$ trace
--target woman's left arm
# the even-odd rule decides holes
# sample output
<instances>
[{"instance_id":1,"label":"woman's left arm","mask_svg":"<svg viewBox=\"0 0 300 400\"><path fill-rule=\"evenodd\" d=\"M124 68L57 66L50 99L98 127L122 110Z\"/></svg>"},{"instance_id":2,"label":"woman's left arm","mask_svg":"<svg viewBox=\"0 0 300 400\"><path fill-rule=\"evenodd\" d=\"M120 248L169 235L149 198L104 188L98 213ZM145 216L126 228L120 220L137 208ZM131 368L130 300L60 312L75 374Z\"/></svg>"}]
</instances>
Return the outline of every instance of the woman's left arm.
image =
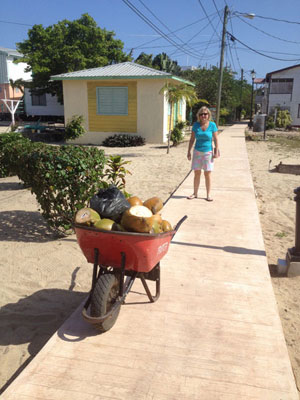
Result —
<instances>
[{"instance_id":1,"label":"woman's left arm","mask_svg":"<svg viewBox=\"0 0 300 400\"><path fill-rule=\"evenodd\" d=\"M214 152L214 156L215 158L219 157L219 146L218 135L218 131L214 131L216 132L213 132L213 138L215 147Z\"/></svg>"}]
</instances>

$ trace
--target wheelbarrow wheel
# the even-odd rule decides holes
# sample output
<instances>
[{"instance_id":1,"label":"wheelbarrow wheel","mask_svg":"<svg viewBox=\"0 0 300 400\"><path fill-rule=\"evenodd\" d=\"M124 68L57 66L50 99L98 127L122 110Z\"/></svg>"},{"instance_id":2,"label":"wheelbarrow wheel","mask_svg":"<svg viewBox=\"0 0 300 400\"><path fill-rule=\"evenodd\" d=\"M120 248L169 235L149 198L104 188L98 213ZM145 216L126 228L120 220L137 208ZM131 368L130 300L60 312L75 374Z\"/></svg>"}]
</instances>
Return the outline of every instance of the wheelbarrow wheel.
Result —
<instances>
[{"instance_id":1,"label":"wheelbarrow wheel","mask_svg":"<svg viewBox=\"0 0 300 400\"><path fill-rule=\"evenodd\" d=\"M117 299L119 294L119 277L113 274L105 274L100 276L96 283L92 294L90 308L90 313L92 317L101 317L108 313L111 310ZM112 313L109 317L102 322L95 324L95 327L101 332L105 332L112 328L116 321L120 311L121 305L119 305Z\"/></svg>"}]
</instances>

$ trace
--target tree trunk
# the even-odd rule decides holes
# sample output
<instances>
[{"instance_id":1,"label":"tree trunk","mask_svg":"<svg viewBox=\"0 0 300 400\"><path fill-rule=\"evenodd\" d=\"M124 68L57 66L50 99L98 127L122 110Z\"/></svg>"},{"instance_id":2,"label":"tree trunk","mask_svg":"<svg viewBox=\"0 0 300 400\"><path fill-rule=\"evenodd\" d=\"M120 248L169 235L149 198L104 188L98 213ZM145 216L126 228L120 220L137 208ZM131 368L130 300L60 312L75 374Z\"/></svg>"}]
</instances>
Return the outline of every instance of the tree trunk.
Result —
<instances>
[{"instance_id":1,"label":"tree trunk","mask_svg":"<svg viewBox=\"0 0 300 400\"><path fill-rule=\"evenodd\" d=\"M173 105L171 102L171 108L170 119L169 130L168 139L167 154L169 154L170 148L170 141L172 128L171 127L172 119L173 109Z\"/></svg>"}]
</instances>

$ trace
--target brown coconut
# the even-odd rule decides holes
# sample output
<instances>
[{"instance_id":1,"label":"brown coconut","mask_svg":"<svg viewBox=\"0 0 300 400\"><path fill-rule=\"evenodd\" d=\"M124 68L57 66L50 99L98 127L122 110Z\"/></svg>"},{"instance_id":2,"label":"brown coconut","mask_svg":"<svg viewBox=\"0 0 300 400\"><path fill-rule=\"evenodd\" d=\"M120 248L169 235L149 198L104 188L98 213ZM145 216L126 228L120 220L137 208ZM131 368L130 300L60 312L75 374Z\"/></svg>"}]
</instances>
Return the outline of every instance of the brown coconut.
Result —
<instances>
[{"instance_id":1,"label":"brown coconut","mask_svg":"<svg viewBox=\"0 0 300 400\"><path fill-rule=\"evenodd\" d=\"M163 203L161 199L158 197L152 197L145 201L143 204L145 207L149 208L153 214L157 214L163 207Z\"/></svg>"},{"instance_id":2,"label":"brown coconut","mask_svg":"<svg viewBox=\"0 0 300 400\"><path fill-rule=\"evenodd\" d=\"M141 199L137 196L133 196L127 199L127 200L130 204L131 207L137 205L143 205L143 203Z\"/></svg>"},{"instance_id":3,"label":"brown coconut","mask_svg":"<svg viewBox=\"0 0 300 400\"><path fill-rule=\"evenodd\" d=\"M151 233L152 227L154 221L152 212L146 207L140 205L136 205L125 211L122 216L121 220L121 224L125 230L134 232L145 233Z\"/></svg>"},{"instance_id":4,"label":"brown coconut","mask_svg":"<svg viewBox=\"0 0 300 400\"><path fill-rule=\"evenodd\" d=\"M169 221L165 220L163 220L162 223L162 228L163 232L171 231L173 230L172 226Z\"/></svg>"}]
</instances>

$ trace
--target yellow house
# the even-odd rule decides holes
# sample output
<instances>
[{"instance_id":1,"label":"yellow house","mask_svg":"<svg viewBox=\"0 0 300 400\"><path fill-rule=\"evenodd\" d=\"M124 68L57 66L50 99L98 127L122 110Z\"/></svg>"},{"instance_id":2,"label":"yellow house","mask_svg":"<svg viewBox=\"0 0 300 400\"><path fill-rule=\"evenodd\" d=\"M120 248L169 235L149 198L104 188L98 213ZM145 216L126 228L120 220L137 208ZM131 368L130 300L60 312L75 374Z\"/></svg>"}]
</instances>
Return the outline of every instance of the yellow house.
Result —
<instances>
[{"instance_id":1,"label":"yellow house","mask_svg":"<svg viewBox=\"0 0 300 400\"><path fill-rule=\"evenodd\" d=\"M184 83L194 86L194 84L171 74L130 62L126 62L118 64L51 76L51 80L61 80L63 84L64 108L65 120L66 124L73 115L83 115L87 133L72 143L79 144L93 144L100 145L106 137L119 133L143 136L147 143L163 143L167 141L167 135L169 131L169 123L171 110L165 96L158 93L167 81L174 83ZM171 128L176 121L185 121L186 105L184 100L174 106Z\"/></svg>"}]
</instances>

